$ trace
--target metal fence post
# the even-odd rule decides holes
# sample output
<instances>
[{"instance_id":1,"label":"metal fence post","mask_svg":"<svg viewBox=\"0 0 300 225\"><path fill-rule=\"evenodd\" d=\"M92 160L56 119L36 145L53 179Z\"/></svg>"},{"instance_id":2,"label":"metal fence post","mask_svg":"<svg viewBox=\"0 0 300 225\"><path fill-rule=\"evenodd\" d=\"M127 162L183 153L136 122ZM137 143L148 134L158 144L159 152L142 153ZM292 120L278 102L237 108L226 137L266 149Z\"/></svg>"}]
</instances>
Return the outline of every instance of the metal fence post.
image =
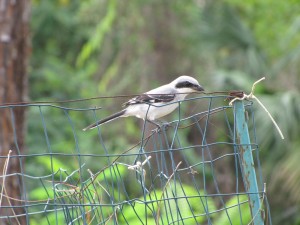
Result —
<instances>
[{"instance_id":1,"label":"metal fence post","mask_svg":"<svg viewBox=\"0 0 300 225\"><path fill-rule=\"evenodd\" d=\"M264 223L262 218L261 209L261 205L258 187L256 177L256 175L250 142L249 132L248 131L248 127L245 116L245 110L244 106L243 101L235 101L234 104L235 126L236 132L236 144L238 145L240 164L242 168L243 179L246 192L252 193L248 195L250 208L251 209L252 219L254 225L263 225Z\"/></svg>"}]
</instances>

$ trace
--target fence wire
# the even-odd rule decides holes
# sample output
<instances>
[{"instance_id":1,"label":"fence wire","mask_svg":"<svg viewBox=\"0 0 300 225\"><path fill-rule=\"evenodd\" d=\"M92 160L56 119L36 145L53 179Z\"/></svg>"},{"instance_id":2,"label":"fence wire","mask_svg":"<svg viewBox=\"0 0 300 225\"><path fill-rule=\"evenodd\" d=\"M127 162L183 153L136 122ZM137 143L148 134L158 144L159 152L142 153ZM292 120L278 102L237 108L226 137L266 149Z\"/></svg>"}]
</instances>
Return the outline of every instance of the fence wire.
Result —
<instances>
[{"instance_id":1,"label":"fence wire","mask_svg":"<svg viewBox=\"0 0 300 225\"><path fill-rule=\"evenodd\" d=\"M5 199L19 201L18 205L2 204L1 208L12 212L17 208L23 208L22 214L11 213L7 215L0 213L0 220L12 221L8 224L18 224L20 217L26 217L26 224L131 224L162 224L232 224L254 224L249 204L249 194L259 194L262 205L260 213L264 215L265 224L272 224L260 166L258 142L255 131L255 114L251 102L245 101L252 150L259 189L257 193L245 192L238 141L236 137L234 110L224 100L229 96L219 95L190 98L178 103L178 110L174 111L169 122L162 122L161 128L157 129L147 122L142 123L136 118L124 118L101 126L93 130L84 132L82 130L87 121L92 122L104 117L102 108L76 108L45 104L28 104L0 106L0 111L9 110L11 119L11 126L15 129L14 112L18 107L26 107L29 136L26 140L26 149L18 151L18 138L14 132L15 145L10 156L2 155L0 159L9 165L9 160L16 159L20 162L20 172L10 173L1 168L1 199ZM5 195L5 189L9 189L4 179L8 177L17 179L20 187L20 198ZM134 131L135 126L139 128L139 132ZM126 140L130 135L132 140ZM81 121L77 118L86 118ZM113 125L114 129L109 130ZM139 125L134 125L138 121Z\"/></svg>"}]
</instances>

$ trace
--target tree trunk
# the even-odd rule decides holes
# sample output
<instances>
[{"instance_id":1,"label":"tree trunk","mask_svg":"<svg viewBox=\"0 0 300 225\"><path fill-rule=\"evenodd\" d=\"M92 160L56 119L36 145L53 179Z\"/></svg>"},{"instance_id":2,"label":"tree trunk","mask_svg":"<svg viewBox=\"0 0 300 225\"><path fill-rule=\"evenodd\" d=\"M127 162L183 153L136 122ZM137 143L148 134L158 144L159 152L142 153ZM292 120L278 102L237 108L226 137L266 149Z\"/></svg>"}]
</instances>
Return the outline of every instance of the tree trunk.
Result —
<instances>
[{"instance_id":1,"label":"tree trunk","mask_svg":"<svg viewBox=\"0 0 300 225\"><path fill-rule=\"evenodd\" d=\"M0 0L0 105L4 103L11 103L20 102L26 100L27 94L27 67L29 55L29 24L30 0ZM0 189L2 196L0 194L0 217L5 216L13 216L24 214L25 208L20 206L25 204L23 201L16 201L16 199L24 200L23 184L22 186L23 178L15 173L20 173L24 166L21 158L17 155L22 154L24 147L25 119L25 107L9 107L4 108L0 106L0 184ZM26 224L26 216L21 216L12 219L0 218L0 224ZM4 170L4 166L9 150L12 150L12 155L17 157L10 158L6 173ZM4 174L12 176L7 176L3 179ZM19 206L21 207L11 207L13 206Z\"/></svg>"}]
</instances>

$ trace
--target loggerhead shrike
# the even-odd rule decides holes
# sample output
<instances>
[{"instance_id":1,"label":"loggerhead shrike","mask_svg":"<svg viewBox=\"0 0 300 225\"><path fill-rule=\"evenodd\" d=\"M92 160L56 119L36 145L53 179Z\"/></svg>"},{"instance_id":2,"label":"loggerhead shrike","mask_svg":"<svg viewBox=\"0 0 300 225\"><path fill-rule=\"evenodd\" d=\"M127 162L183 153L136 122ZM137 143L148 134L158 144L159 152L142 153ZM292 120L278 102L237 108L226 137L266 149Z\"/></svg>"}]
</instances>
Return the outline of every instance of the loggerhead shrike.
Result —
<instances>
[{"instance_id":1,"label":"loggerhead shrike","mask_svg":"<svg viewBox=\"0 0 300 225\"><path fill-rule=\"evenodd\" d=\"M127 108L99 121L90 125L83 129L85 131L91 129L120 117L136 116L137 117L148 121L148 122L156 124L154 121L170 113L175 110L179 105L175 103L183 100L187 95L196 91L204 91L203 87L199 84L197 80L189 76L181 76L176 79L170 83L159 87L142 94L131 99L127 102L122 105Z\"/></svg>"}]
</instances>

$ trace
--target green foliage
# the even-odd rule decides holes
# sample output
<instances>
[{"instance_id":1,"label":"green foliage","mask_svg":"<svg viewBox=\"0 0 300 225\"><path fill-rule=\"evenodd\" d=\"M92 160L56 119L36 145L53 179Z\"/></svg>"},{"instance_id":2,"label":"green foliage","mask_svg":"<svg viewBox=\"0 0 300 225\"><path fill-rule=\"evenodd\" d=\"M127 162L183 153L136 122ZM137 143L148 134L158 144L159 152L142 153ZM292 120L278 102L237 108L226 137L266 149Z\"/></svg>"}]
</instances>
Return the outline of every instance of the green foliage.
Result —
<instances>
[{"instance_id":1,"label":"green foliage","mask_svg":"<svg viewBox=\"0 0 300 225\"><path fill-rule=\"evenodd\" d=\"M216 210L216 208L212 198L199 197L199 193L195 189L190 186L186 185L181 185L178 183L170 183L163 191L159 190L154 190L144 198L143 197L139 198L140 204L138 201L133 205L125 205L120 216L120 222L124 222L126 221L130 224L146 223L151 224L155 224L155 221L163 221L160 223L165 223L173 217L172 221L182 221L186 224L190 224L201 223L206 221L206 216L205 212L210 212ZM200 195L206 194L205 192L201 190ZM177 212L178 207L180 210L180 216Z\"/></svg>"},{"instance_id":2,"label":"green foliage","mask_svg":"<svg viewBox=\"0 0 300 225\"><path fill-rule=\"evenodd\" d=\"M83 63L89 58L91 57L91 55L96 49L101 47L103 43L104 37L112 28L112 25L116 17L116 0L110 0L108 4L107 10L107 14L105 16L96 27L95 32L87 43L85 43L77 59L76 63L78 67L82 67Z\"/></svg>"},{"instance_id":3,"label":"green foliage","mask_svg":"<svg viewBox=\"0 0 300 225\"><path fill-rule=\"evenodd\" d=\"M272 59L279 57L282 57L282 53L285 52L286 53L293 50L299 44L300 36L298 31L297 38L290 42L286 43L286 35L289 31L291 23L292 25L298 19L300 7L298 0L280 1L275 2L271 0L262 1L258 0L245 1L233 0L225 0L230 4L238 9L242 19L248 26L252 30L256 40L258 41L260 46L263 46L266 54ZM286 49L281 48L282 45L285 45Z\"/></svg>"},{"instance_id":4,"label":"green foliage","mask_svg":"<svg viewBox=\"0 0 300 225\"><path fill-rule=\"evenodd\" d=\"M50 215L35 219L30 220L30 224L34 225L49 224L64 224L65 222L65 214L63 212L60 212L56 213L51 213Z\"/></svg>"},{"instance_id":5,"label":"green foliage","mask_svg":"<svg viewBox=\"0 0 300 225\"><path fill-rule=\"evenodd\" d=\"M125 166L121 166L115 165L116 166L112 166L106 169L98 175L96 179L94 180L97 182L101 182L105 180L107 180L117 182L117 178L126 176L128 170Z\"/></svg>"},{"instance_id":6,"label":"green foliage","mask_svg":"<svg viewBox=\"0 0 300 225\"><path fill-rule=\"evenodd\" d=\"M53 173L52 172L56 173L62 169L66 169L66 165L66 164L57 158L53 157L38 157L36 160L36 162L41 164L49 173ZM69 165L67 166L68 168L69 166Z\"/></svg>"},{"instance_id":7,"label":"green foliage","mask_svg":"<svg viewBox=\"0 0 300 225\"><path fill-rule=\"evenodd\" d=\"M29 195L32 200L39 200L54 199L54 195L53 188L51 187L40 187L36 188L30 191Z\"/></svg>"},{"instance_id":8,"label":"green foliage","mask_svg":"<svg viewBox=\"0 0 300 225\"><path fill-rule=\"evenodd\" d=\"M249 224L251 220L251 214L250 210L247 196L235 196L237 197L233 197L226 203L227 211L223 210L221 215L213 222L216 224L229 224L235 225L244 224ZM231 222L231 224L229 221L229 217Z\"/></svg>"},{"instance_id":9,"label":"green foliage","mask_svg":"<svg viewBox=\"0 0 300 225\"><path fill-rule=\"evenodd\" d=\"M298 188L300 184L300 170L298 165L299 161L300 151L299 147L299 143L295 142L293 147L292 145L291 147L293 154L285 154L284 159L279 162L275 167L273 173L277 175L276 176L274 180L272 181L271 185L272 189L278 192L285 192L285 190L288 190L287 194L287 198L292 202L299 202L300 200L300 193Z\"/></svg>"},{"instance_id":10,"label":"green foliage","mask_svg":"<svg viewBox=\"0 0 300 225\"><path fill-rule=\"evenodd\" d=\"M207 49L217 62L220 68L230 70L228 71L237 70L241 70L257 78L264 72L266 62L264 56L263 52L258 45L256 40L253 36L252 32L240 19L234 8L229 5L222 2L209 4L205 9L203 15L203 24L200 28L201 32L201 39L206 43Z\"/></svg>"}]
</instances>

